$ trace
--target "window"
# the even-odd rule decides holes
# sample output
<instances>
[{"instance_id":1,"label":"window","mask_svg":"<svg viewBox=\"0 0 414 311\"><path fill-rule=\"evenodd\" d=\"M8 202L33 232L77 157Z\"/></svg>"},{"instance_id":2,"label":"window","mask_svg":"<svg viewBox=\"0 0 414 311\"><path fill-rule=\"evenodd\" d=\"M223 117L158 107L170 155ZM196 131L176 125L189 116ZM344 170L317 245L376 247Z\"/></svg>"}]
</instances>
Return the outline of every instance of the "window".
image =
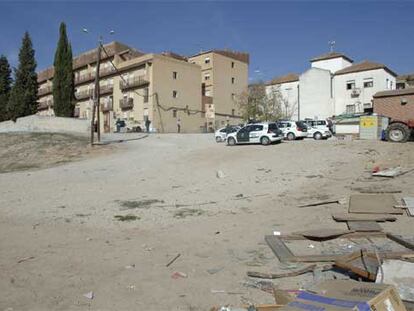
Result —
<instances>
[{"instance_id":1,"label":"window","mask_svg":"<svg viewBox=\"0 0 414 311\"><path fill-rule=\"evenodd\" d=\"M149 90L147 86L145 89L144 87L144 95L143 102L146 103L148 102L149 96Z\"/></svg>"},{"instance_id":2,"label":"window","mask_svg":"<svg viewBox=\"0 0 414 311\"><path fill-rule=\"evenodd\" d=\"M187 115L190 115L190 112L189 107L190 106L186 105L186 109Z\"/></svg>"},{"instance_id":3,"label":"window","mask_svg":"<svg viewBox=\"0 0 414 311\"><path fill-rule=\"evenodd\" d=\"M364 109L367 109L372 108L372 104L370 103L364 103L363 106Z\"/></svg>"},{"instance_id":4,"label":"window","mask_svg":"<svg viewBox=\"0 0 414 311\"><path fill-rule=\"evenodd\" d=\"M389 89L389 80L387 77L386 82L386 88Z\"/></svg>"},{"instance_id":5,"label":"window","mask_svg":"<svg viewBox=\"0 0 414 311\"><path fill-rule=\"evenodd\" d=\"M205 64L209 64L210 62L210 58L208 57L206 57L204 61Z\"/></svg>"},{"instance_id":6,"label":"window","mask_svg":"<svg viewBox=\"0 0 414 311\"><path fill-rule=\"evenodd\" d=\"M355 81L353 80L351 81L347 81L346 86L346 88L347 90L351 90L355 88Z\"/></svg>"},{"instance_id":7,"label":"window","mask_svg":"<svg viewBox=\"0 0 414 311\"><path fill-rule=\"evenodd\" d=\"M251 131L263 131L263 126L261 125L255 125L251 126L250 132Z\"/></svg>"},{"instance_id":8,"label":"window","mask_svg":"<svg viewBox=\"0 0 414 311\"><path fill-rule=\"evenodd\" d=\"M231 83L234 84L235 82L235 78L233 76L231 79Z\"/></svg>"},{"instance_id":9,"label":"window","mask_svg":"<svg viewBox=\"0 0 414 311\"><path fill-rule=\"evenodd\" d=\"M373 79L364 79L364 80L363 84L364 88L369 88L373 87Z\"/></svg>"},{"instance_id":10,"label":"window","mask_svg":"<svg viewBox=\"0 0 414 311\"><path fill-rule=\"evenodd\" d=\"M393 89L393 81L390 81L390 89Z\"/></svg>"},{"instance_id":11,"label":"window","mask_svg":"<svg viewBox=\"0 0 414 311\"><path fill-rule=\"evenodd\" d=\"M173 112L173 118L176 118L177 116L177 110L175 109L171 112Z\"/></svg>"},{"instance_id":12,"label":"window","mask_svg":"<svg viewBox=\"0 0 414 311\"><path fill-rule=\"evenodd\" d=\"M234 68L235 63L233 62L231 62L231 68Z\"/></svg>"},{"instance_id":13,"label":"window","mask_svg":"<svg viewBox=\"0 0 414 311\"><path fill-rule=\"evenodd\" d=\"M346 105L346 114L354 114L355 112L355 105Z\"/></svg>"},{"instance_id":14,"label":"window","mask_svg":"<svg viewBox=\"0 0 414 311\"><path fill-rule=\"evenodd\" d=\"M235 114L235 109L232 109L232 116L236 115Z\"/></svg>"},{"instance_id":15,"label":"window","mask_svg":"<svg viewBox=\"0 0 414 311\"><path fill-rule=\"evenodd\" d=\"M396 84L396 88L399 89L405 89L405 83L404 82L400 82Z\"/></svg>"},{"instance_id":16,"label":"window","mask_svg":"<svg viewBox=\"0 0 414 311\"><path fill-rule=\"evenodd\" d=\"M173 74L173 79L177 79L177 72L174 71Z\"/></svg>"},{"instance_id":17,"label":"window","mask_svg":"<svg viewBox=\"0 0 414 311\"><path fill-rule=\"evenodd\" d=\"M204 75L204 80L210 80L210 74L208 73Z\"/></svg>"},{"instance_id":18,"label":"window","mask_svg":"<svg viewBox=\"0 0 414 311\"><path fill-rule=\"evenodd\" d=\"M173 90L173 96L172 94L173 98L177 98L178 96L178 92L175 90Z\"/></svg>"}]
</instances>

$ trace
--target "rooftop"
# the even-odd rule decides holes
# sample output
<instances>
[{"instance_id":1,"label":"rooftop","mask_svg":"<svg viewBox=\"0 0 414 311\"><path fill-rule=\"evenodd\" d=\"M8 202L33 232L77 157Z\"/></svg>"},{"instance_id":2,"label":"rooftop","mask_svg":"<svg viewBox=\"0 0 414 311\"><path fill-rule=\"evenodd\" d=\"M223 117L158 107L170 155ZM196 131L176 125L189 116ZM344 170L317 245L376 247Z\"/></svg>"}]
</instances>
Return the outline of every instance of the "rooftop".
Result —
<instances>
[{"instance_id":1,"label":"rooftop","mask_svg":"<svg viewBox=\"0 0 414 311\"><path fill-rule=\"evenodd\" d=\"M398 96L409 95L414 95L414 88L408 88L404 89L401 89L385 91L378 92L372 96L375 98L384 97Z\"/></svg>"},{"instance_id":2,"label":"rooftop","mask_svg":"<svg viewBox=\"0 0 414 311\"><path fill-rule=\"evenodd\" d=\"M345 55L345 54L337 52L329 52L313 58L309 61L313 62L318 61L331 59L338 58L343 58L347 60L352 63L353 61L353 60Z\"/></svg>"},{"instance_id":3,"label":"rooftop","mask_svg":"<svg viewBox=\"0 0 414 311\"><path fill-rule=\"evenodd\" d=\"M216 53L222 55L226 57L232 58L239 61L249 64L249 53L241 52L230 50L217 50L213 49L213 50L204 51L197 54L193 55L187 58L192 58L198 56L210 53Z\"/></svg>"},{"instance_id":4,"label":"rooftop","mask_svg":"<svg viewBox=\"0 0 414 311\"><path fill-rule=\"evenodd\" d=\"M270 81L265 84L267 85L272 85L285 83L298 81L299 79L299 75L294 73L289 73L289 74L282 76L274 78Z\"/></svg>"},{"instance_id":5,"label":"rooftop","mask_svg":"<svg viewBox=\"0 0 414 311\"><path fill-rule=\"evenodd\" d=\"M367 60L356 64L354 64L350 66L335 72L335 75L339 75L358 72L373 70L378 69L383 69L388 72L393 76L397 76L398 75L383 64L374 62L372 62Z\"/></svg>"}]
</instances>

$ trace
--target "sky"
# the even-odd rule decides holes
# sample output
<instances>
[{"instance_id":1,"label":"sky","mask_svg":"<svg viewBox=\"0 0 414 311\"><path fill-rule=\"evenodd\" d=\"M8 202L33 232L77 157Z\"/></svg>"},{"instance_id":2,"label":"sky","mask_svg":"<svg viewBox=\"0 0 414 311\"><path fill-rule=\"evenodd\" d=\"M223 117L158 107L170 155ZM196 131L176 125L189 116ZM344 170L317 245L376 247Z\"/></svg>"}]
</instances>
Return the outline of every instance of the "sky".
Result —
<instances>
[{"instance_id":1,"label":"sky","mask_svg":"<svg viewBox=\"0 0 414 311\"><path fill-rule=\"evenodd\" d=\"M335 40L335 51L344 53L355 61L369 60L383 63L398 74L414 73L414 1L367 1L361 0L333 1L234 1L230 0L216 1L203 0L185 1L62 1L10 1L0 0L0 54L6 55L12 65L16 66L23 32L29 31L34 45L39 70L44 69L52 64L58 37L59 23L65 21L69 38L75 55L96 47L99 35L103 36L105 42L118 41L145 52L173 51L185 55L192 55L202 50L226 48L250 53L249 81L266 80L292 72L301 73L309 68L311 58L330 51L328 41ZM82 32L82 28L88 28L88 34ZM112 35L108 34L112 30L116 32Z\"/></svg>"}]
</instances>

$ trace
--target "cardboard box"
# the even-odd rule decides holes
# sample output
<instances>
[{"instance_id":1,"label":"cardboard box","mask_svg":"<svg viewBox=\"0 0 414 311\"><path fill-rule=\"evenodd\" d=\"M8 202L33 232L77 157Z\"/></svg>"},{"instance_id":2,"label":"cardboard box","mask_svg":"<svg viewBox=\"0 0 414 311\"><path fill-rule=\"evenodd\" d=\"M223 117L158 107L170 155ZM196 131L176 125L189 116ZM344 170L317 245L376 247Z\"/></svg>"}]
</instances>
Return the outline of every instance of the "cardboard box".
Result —
<instances>
[{"instance_id":1,"label":"cardboard box","mask_svg":"<svg viewBox=\"0 0 414 311\"><path fill-rule=\"evenodd\" d=\"M345 311L349 310L362 311L407 311L395 287L391 285L360 282L349 280L329 280L321 283L315 286L311 292L301 292L294 301L290 302L280 310L291 311Z\"/></svg>"}]
</instances>

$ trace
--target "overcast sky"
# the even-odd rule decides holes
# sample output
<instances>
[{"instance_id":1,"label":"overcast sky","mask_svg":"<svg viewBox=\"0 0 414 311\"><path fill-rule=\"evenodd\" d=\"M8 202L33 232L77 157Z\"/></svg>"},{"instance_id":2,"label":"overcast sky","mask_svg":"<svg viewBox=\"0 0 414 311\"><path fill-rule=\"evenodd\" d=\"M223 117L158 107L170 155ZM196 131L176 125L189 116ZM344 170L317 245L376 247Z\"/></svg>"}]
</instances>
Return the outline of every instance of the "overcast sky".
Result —
<instances>
[{"instance_id":1,"label":"overcast sky","mask_svg":"<svg viewBox=\"0 0 414 311\"><path fill-rule=\"evenodd\" d=\"M95 47L98 35L102 34L106 42L116 40L146 52L159 52L170 50L187 55L213 48L227 48L250 52L250 80L266 79L292 72L301 73L309 67L309 59L329 51L328 41L336 40L335 50L344 53L357 62L366 59L383 63L399 74L414 72L414 1L408 1L244 1L68 1L0 1L0 54L6 55L15 66L23 32L28 30L33 39L39 71L52 64L58 36L58 28L61 21L66 22L71 43L76 54ZM82 34L82 28L89 28L90 34ZM115 35L109 35L109 30L115 30Z\"/></svg>"}]
</instances>

